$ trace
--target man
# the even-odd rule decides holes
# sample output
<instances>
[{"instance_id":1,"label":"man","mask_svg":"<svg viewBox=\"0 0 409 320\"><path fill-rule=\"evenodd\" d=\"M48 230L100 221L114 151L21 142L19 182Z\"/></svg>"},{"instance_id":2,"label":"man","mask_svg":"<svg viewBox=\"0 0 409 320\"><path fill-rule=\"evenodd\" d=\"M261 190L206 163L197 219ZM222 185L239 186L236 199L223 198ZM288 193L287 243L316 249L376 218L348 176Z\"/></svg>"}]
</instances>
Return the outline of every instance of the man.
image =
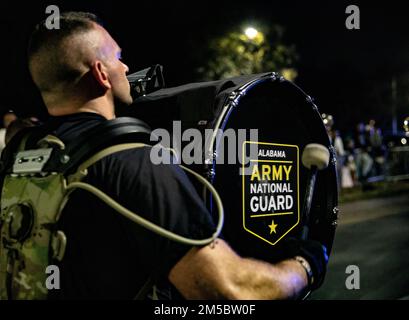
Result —
<instances>
[{"instance_id":1,"label":"man","mask_svg":"<svg viewBox=\"0 0 409 320\"><path fill-rule=\"evenodd\" d=\"M322 281L326 263L325 252L319 244L312 242L299 242L298 260L292 258L273 265L266 262L240 257L221 239L217 239L213 244L201 247L191 247L174 242L155 234L124 218L95 197L82 191L74 191L62 214L60 227L67 236L67 246L65 256L60 266L61 290L51 290L51 298L116 298L129 299L134 297L149 278L159 288L169 288L188 299L278 299L297 298L304 292L311 277L310 267L313 273L315 287ZM115 118L115 104L131 104L130 88L126 76L128 68L121 60L121 48L97 21L95 16L86 13L72 12L60 15L60 30L48 30L42 22L38 25L31 38L28 54L29 68L34 82L38 87L51 118L49 125L51 132L67 143L78 138L88 129L102 122ZM214 226L209 214L188 179L178 167L173 165L152 165L147 147L117 153L102 159L89 169L87 182L99 188L127 208L171 231L184 236L196 239L206 238L213 232ZM169 291L161 290L162 295Z\"/></svg>"}]
</instances>

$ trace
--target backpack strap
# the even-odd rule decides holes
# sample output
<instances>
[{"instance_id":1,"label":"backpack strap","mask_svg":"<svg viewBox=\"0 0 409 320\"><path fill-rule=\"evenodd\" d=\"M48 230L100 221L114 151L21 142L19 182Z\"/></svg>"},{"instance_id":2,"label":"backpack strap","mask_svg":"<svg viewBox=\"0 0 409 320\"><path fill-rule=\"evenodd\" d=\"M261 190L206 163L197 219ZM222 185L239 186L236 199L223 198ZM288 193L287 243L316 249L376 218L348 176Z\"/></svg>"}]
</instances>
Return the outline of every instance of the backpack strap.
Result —
<instances>
[{"instance_id":1,"label":"backpack strap","mask_svg":"<svg viewBox=\"0 0 409 320\"><path fill-rule=\"evenodd\" d=\"M125 143L111 146L100 151L93 155L85 161L78 166L76 172L68 177L68 182L80 181L83 177L87 175L87 169L94 164L103 158L115 153L127 150L138 148L146 147L149 145L142 143Z\"/></svg>"},{"instance_id":2,"label":"backpack strap","mask_svg":"<svg viewBox=\"0 0 409 320\"><path fill-rule=\"evenodd\" d=\"M67 175L72 174L83 161L92 157L100 151L111 146L126 143L133 143L137 141L141 143L150 144L150 137L151 131L148 125L138 119L127 117L123 117L108 121L102 123L82 134L80 138L66 145L64 149L55 150L53 155L44 167L44 170L50 172L61 172Z\"/></svg>"}]
</instances>

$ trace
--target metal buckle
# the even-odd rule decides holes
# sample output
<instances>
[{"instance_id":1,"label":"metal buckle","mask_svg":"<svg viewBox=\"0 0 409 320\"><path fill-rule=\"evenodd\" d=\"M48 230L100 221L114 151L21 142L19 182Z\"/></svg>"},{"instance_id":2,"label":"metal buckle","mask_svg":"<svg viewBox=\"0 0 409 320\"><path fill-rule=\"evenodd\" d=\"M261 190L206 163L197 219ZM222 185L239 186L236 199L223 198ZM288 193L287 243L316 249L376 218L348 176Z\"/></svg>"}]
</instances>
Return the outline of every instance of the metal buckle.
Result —
<instances>
[{"instance_id":1,"label":"metal buckle","mask_svg":"<svg viewBox=\"0 0 409 320\"><path fill-rule=\"evenodd\" d=\"M22 151L17 153L13 167L13 173L20 174L41 173L44 166L47 162L51 156L52 148L45 149L41 149Z\"/></svg>"}]
</instances>

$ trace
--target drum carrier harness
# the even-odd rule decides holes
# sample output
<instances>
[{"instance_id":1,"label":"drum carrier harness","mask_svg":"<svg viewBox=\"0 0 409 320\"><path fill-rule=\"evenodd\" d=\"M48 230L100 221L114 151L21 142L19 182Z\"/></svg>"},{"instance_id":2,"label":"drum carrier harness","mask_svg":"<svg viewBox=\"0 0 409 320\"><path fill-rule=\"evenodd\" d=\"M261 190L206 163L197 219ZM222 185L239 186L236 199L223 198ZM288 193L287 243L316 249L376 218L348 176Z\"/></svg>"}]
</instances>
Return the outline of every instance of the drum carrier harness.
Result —
<instances>
[{"instance_id":1,"label":"drum carrier harness","mask_svg":"<svg viewBox=\"0 0 409 320\"><path fill-rule=\"evenodd\" d=\"M63 259L68 240L62 230L57 229L59 219L72 191L79 188L92 193L122 215L152 231L176 241L191 245L205 245L214 241L219 235L223 225L223 209L221 201L216 191L208 181L190 169L180 166L189 172L208 188L215 198L219 213L219 221L215 232L210 238L198 240L182 237L158 226L130 211L95 187L82 181L87 174L87 169L102 158L120 151L144 147L151 147L149 126L135 118L122 117L102 123L88 130L78 139L66 145L58 138L47 133L51 131L40 127L24 129L14 137L2 156L2 167L0 173L2 186L1 197L0 230L0 300L9 299L47 299L48 291L46 283L48 275L47 267ZM26 144L30 140L31 147Z\"/></svg>"}]
</instances>

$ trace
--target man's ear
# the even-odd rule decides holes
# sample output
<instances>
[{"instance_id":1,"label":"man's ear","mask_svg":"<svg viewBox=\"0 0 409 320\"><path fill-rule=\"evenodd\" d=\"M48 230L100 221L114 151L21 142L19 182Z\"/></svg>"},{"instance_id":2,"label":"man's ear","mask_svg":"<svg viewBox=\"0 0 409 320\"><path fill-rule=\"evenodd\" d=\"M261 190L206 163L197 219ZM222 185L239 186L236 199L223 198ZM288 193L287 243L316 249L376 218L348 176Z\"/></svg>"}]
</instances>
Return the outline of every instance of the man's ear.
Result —
<instances>
[{"instance_id":1,"label":"man's ear","mask_svg":"<svg viewBox=\"0 0 409 320\"><path fill-rule=\"evenodd\" d=\"M108 90L109 89L111 88L111 84L109 80L109 78L106 67L103 65L101 61L96 61L93 66L92 69L92 73L95 79L103 88Z\"/></svg>"}]
</instances>

